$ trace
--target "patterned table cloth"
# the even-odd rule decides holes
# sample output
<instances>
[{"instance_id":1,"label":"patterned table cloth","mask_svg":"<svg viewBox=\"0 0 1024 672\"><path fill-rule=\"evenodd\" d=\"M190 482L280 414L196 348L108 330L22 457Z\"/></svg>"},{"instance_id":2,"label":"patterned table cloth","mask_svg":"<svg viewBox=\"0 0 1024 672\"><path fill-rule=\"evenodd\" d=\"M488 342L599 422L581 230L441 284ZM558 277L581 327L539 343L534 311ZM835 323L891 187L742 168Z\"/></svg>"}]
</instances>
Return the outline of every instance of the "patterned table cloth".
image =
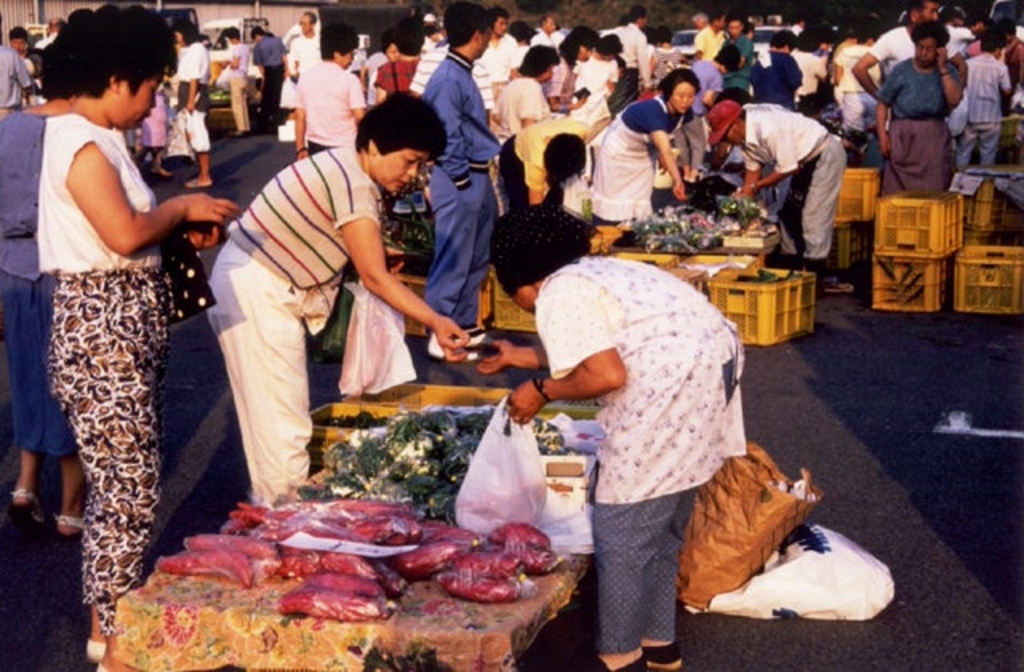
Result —
<instances>
[{"instance_id":1,"label":"patterned table cloth","mask_svg":"<svg viewBox=\"0 0 1024 672\"><path fill-rule=\"evenodd\" d=\"M538 588L535 595L510 604L478 604L450 597L436 581L417 581L399 603L398 611L384 622L345 623L319 618L286 616L276 613L277 600L299 582L275 578L247 590L219 578L176 576L155 572L145 584L118 601L119 659L142 670L206 670L229 666L263 669L362 671L364 658L372 648L404 656L417 647L436 650L438 660L457 670L514 670L516 658L530 646L540 629L566 605L588 565L589 556L570 556L551 575L531 578Z\"/></svg>"}]
</instances>

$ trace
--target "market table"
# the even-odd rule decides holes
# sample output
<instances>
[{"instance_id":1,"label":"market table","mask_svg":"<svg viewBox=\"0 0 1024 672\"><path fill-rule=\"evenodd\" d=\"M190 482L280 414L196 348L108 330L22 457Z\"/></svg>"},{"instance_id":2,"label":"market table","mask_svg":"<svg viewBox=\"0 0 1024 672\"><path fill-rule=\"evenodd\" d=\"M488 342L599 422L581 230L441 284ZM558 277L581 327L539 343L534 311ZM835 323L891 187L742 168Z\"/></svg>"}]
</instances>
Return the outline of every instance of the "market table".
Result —
<instances>
[{"instance_id":1,"label":"market table","mask_svg":"<svg viewBox=\"0 0 1024 672\"><path fill-rule=\"evenodd\" d=\"M263 669L362 671L364 657L373 648L404 656L417 647L436 650L438 660L457 670L515 670L515 660L530 646L540 629L568 603L577 584L587 569L589 556L569 556L551 575L530 578L538 588L536 595L510 604L479 604L451 598L436 581L420 581L400 600L397 612L385 622L345 623L324 619L282 616L275 609L280 596L297 585L297 580L273 579L247 590L219 578L183 577L156 572L143 585L118 601L119 659L145 670L208 670L229 666Z\"/></svg>"}]
</instances>

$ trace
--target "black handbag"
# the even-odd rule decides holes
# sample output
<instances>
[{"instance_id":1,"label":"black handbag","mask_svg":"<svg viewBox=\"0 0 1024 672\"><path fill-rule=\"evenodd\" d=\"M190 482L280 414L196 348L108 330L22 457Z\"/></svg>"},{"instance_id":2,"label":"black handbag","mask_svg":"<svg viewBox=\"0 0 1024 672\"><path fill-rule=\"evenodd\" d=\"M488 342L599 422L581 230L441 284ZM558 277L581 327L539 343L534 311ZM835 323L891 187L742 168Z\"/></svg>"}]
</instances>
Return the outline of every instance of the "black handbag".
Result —
<instances>
[{"instance_id":1,"label":"black handbag","mask_svg":"<svg viewBox=\"0 0 1024 672\"><path fill-rule=\"evenodd\" d=\"M187 225L180 225L161 242L162 268L170 280L172 299L171 323L177 323L202 312L216 303L201 257L189 238Z\"/></svg>"}]
</instances>

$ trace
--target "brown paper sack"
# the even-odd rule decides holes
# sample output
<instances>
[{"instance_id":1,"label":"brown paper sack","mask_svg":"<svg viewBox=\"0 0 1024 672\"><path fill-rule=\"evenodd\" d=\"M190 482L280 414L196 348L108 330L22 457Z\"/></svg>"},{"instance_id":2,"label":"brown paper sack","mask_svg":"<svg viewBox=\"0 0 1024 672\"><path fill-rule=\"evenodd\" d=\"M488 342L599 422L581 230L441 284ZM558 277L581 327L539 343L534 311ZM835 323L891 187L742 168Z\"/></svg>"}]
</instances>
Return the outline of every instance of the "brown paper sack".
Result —
<instances>
[{"instance_id":1,"label":"brown paper sack","mask_svg":"<svg viewBox=\"0 0 1024 672\"><path fill-rule=\"evenodd\" d=\"M763 568L766 561L788 535L803 522L823 496L822 491L811 483L810 473L802 468L801 474L807 485L807 499L800 499L778 487L777 483L792 484L762 447L752 442L747 445L747 455L728 458L711 480L697 490L693 511L685 531L677 583L678 600L692 607L706 610L713 596L737 589Z\"/></svg>"}]
</instances>

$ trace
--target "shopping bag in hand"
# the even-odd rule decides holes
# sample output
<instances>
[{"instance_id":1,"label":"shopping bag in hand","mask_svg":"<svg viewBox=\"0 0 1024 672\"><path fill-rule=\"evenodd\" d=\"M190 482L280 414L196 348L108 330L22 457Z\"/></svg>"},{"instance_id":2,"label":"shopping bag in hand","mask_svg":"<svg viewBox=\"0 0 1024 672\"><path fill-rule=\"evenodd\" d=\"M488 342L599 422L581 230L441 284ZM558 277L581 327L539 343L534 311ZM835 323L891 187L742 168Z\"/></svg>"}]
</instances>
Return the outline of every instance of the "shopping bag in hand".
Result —
<instances>
[{"instance_id":1,"label":"shopping bag in hand","mask_svg":"<svg viewBox=\"0 0 1024 672\"><path fill-rule=\"evenodd\" d=\"M692 514L685 531L677 582L677 599L690 606L706 610L713 596L735 590L764 568L766 562L795 528L801 525L823 495L822 491L811 483L810 473L802 469L803 483L795 484L783 474L765 450L756 444L748 442L746 455L728 458L711 480L698 487Z\"/></svg>"},{"instance_id":2,"label":"shopping bag in hand","mask_svg":"<svg viewBox=\"0 0 1024 672\"><path fill-rule=\"evenodd\" d=\"M366 393L375 394L397 385L415 380L416 374L411 355L405 341L405 326L403 316L356 281L345 285L355 298L350 319L339 387L342 396L354 396Z\"/></svg>"},{"instance_id":3,"label":"shopping bag in hand","mask_svg":"<svg viewBox=\"0 0 1024 672\"><path fill-rule=\"evenodd\" d=\"M195 155L188 137L188 131L189 115L187 111L183 110L175 114L169 128L167 136L167 142L165 154L168 157L182 156L194 161Z\"/></svg>"},{"instance_id":4,"label":"shopping bag in hand","mask_svg":"<svg viewBox=\"0 0 1024 672\"><path fill-rule=\"evenodd\" d=\"M543 511L547 496L547 485L532 423L520 425L512 421L508 413L506 397L497 407L489 424L471 461L456 499L455 509L457 523L461 527L484 535L507 522L521 522L536 525Z\"/></svg>"}]
</instances>

